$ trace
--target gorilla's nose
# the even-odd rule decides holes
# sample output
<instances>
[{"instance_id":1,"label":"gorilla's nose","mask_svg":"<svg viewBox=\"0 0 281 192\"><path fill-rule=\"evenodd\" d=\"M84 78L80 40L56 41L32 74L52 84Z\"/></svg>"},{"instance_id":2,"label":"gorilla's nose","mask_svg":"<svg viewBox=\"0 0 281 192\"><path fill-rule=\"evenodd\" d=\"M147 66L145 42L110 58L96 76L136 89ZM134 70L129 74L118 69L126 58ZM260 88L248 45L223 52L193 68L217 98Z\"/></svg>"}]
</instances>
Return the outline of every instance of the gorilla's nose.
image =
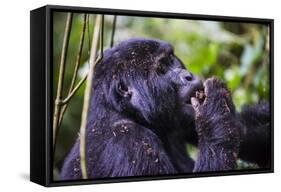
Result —
<instances>
[{"instance_id":1,"label":"gorilla's nose","mask_svg":"<svg viewBox=\"0 0 281 192\"><path fill-rule=\"evenodd\" d=\"M203 84L199 77L195 75L188 71L184 71L186 72L182 74L184 75L183 77L186 82L192 87L197 90L203 89Z\"/></svg>"},{"instance_id":2,"label":"gorilla's nose","mask_svg":"<svg viewBox=\"0 0 281 192\"><path fill-rule=\"evenodd\" d=\"M198 77L187 70L185 69L181 69L177 68L176 70L175 68L173 75L172 74L172 79L176 85L181 86L187 87L186 86L193 89L203 89L203 84L199 77Z\"/></svg>"},{"instance_id":3,"label":"gorilla's nose","mask_svg":"<svg viewBox=\"0 0 281 192\"><path fill-rule=\"evenodd\" d=\"M191 73L187 71L184 73L184 79L190 82L194 80L194 75Z\"/></svg>"}]
</instances>

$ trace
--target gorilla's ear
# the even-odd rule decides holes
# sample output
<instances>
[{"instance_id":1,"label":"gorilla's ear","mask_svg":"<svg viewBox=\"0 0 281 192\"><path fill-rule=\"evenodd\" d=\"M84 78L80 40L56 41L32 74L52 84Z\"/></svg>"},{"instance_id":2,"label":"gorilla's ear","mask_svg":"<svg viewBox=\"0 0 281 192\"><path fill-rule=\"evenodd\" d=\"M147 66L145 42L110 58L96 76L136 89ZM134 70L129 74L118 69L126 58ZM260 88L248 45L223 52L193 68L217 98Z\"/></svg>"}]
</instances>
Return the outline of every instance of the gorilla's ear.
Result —
<instances>
[{"instance_id":1,"label":"gorilla's ear","mask_svg":"<svg viewBox=\"0 0 281 192\"><path fill-rule=\"evenodd\" d=\"M126 98L130 98L132 94L132 91L130 89L128 85L121 81L119 81L116 85L116 91L119 96Z\"/></svg>"}]
</instances>

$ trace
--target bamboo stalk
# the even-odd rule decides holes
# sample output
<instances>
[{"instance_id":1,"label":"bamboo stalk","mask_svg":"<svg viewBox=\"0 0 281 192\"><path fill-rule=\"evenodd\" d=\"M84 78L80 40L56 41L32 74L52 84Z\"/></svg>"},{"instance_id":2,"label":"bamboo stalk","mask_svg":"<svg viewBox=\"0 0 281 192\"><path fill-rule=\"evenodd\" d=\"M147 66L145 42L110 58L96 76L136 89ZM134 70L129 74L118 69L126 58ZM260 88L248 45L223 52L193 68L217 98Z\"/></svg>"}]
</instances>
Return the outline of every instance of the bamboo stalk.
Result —
<instances>
[{"instance_id":1,"label":"bamboo stalk","mask_svg":"<svg viewBox=\"0 0 281 192\"><path fill-rule=\"evenodd\" d=\"M82 30L80 35L80 39L78 53L76 59L74 70L70 86L68 92L67 99L64 99L62 104L64 104L61 110L59 120L59 126L61 125L66 109L67 109L69 100L73 97L74 93L79 89L82 84L86 79L86 77L81 80L78 84L78 86L75 86L75 82L77 78L79 66L80 64L81 58L84 42L86 27L87 20L88 18L87 14L84 14L83 19L83 23ZM76 91L73 91L74 90Z\"/></svg>"},{"instance_id":2,"label":"bamboo stalk","mask_svg":"<svg viewBox=\"0 0 281 192\"><path fill-rule=\"evenodd\" d=\"M112 27L111 38L110 43L110 47L113 47L114 43L115 28L116 28L117 17L118 16L114 15Z\"/></svg>"},{"instance_id":3,"label":"bamboo stalk","mask_svg":"<svg viewBox=\"0 0 281 192\"><path fill-rule=\"evenodd\" d=\"M67 56L67 52L68 48L70 35L71 31L72 22L73 14L68 12L67 17L65 29L63 43L61 55L60 65L59 72L58 82L56 99L55 100L54 112L53 121L53 147L55 152L56 139L59 127L58 128L59 122L59 117L61 109L61 103L60 103L62 96L63 84L65 69L66 60Z\"/></svg>"},{"instance_id":4,"label":"bamboo stalk","mask_svg":"<svg viewBox=\"0 0 281 192\"><path fill-rule=\"evenodd\" d=\"M86 130L88 114L89 109L90 101L92 86L92 81L95 64L96 64L95 59L97 54L98 48L99 39L101 26L102 26L102 15L97 15L96 18L95 24L95 28L93 33L93 37L90 55L89 64L90 64L89 69L86 86L84 96L83 108L81 120L80 135L80 160L82 176L83 180L88 178L87 169L86 148Z\"/></svg>"}]
</instances>

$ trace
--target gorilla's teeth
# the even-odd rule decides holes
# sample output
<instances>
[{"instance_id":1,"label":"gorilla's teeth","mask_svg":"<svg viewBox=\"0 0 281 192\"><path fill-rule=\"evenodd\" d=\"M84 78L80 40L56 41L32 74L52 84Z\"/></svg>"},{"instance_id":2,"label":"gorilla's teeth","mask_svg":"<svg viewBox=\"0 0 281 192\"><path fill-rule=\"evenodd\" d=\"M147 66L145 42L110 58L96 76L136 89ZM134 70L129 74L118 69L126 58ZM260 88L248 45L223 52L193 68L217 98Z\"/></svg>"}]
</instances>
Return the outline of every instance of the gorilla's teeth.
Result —
<instances>
[{"instance_id":1,"label":"gorilla's teeth","mask_svg":"<svg viewBox=\"0 0 281 192\"><path fill-rule=\"evenodd\" d=\"M197 97L199 101L202 102L203 102L205 98L205 94L204 91L200 90L201 91L196 91L196 99Z\"/></svg>"}]
</instances>

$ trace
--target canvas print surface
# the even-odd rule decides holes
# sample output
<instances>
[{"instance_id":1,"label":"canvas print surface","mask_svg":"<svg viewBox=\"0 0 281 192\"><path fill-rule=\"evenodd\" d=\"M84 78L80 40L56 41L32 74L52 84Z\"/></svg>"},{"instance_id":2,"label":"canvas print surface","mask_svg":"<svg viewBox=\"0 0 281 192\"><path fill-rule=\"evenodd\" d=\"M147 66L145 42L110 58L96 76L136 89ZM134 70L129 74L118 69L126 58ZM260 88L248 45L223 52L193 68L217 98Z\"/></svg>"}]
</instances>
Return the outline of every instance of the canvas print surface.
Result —
<instances>
[{"instance_id":1,"label":"canvas print surface","mask_svg":"<svg viewBox=\"0 0 281 192\"><path fill-rule=\"evenodd\" d=\"M52 175L53 181L99 180L99 179L189 175L199 175L203 173L219 173L238 172L270 169L271 165L270 52L270 29L268 24L254 23L201 20L119 15L106 15L78 12L52 11L52 105Z\"/></svg>"}]
</instances>

